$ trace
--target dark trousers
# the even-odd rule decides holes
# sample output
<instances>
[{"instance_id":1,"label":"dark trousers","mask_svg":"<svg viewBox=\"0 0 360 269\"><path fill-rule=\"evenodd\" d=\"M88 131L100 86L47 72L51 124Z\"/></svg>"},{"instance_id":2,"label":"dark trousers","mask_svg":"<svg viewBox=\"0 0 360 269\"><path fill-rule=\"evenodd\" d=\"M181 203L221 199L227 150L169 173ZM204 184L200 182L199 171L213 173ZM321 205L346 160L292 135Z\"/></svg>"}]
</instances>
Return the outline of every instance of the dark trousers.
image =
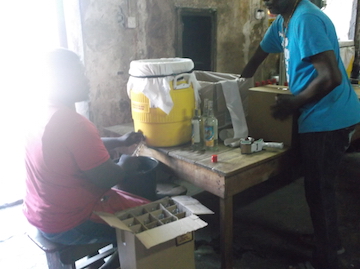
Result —
<instances>
[{"instance_id":1,"label":"dark trousers","mask_svg":"<svg viewBox=\"0 0 360 269\"><path fill-rule=\"evenodd\" d=\"M107 243L111 244L116 245L116 233L115 229L110 226L106 224L94 222L90 220L88 220L83 223L70 230L64 232L56 233L46 233L41 231L44 237L54 242L66 245L94 244L95 243Z\"/></svg>"},{"instance_id":2,"label":"dark trousers","mask_svg":"<svg viewBox=\"0 0 360 269\"><path fill-rule=\"evenodd\" d=\"M338 269L338 260L336 251L341 248L341 242L338 229L336 206L336 202L335 181L340 163L350 142L350 135L354 129L354 126L348 128L327 132L305 133L299 135L300 143L300 149L302 156L302 160L304 167L304 179L306 200L309 206L314 232L316 247L313 256L313 264L316 269Z\"/></svg>"}]
</instances>

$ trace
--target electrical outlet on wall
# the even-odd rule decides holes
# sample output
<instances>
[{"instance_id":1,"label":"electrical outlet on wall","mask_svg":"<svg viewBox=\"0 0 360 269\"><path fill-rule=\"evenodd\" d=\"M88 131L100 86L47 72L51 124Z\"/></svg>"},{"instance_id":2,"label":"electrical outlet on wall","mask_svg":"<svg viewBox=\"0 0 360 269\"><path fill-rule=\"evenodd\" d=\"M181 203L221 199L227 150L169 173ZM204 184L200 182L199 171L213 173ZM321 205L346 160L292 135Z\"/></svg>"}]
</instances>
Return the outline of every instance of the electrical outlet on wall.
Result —
<instances>
[{"instance_id":1,"label":"electrical outlet on wall","mask_svg":"<svg viewBox=\"0 0 360 269\"><path fill-rule=\"evenodd\" d=\"M255 13L255 17L257 20L261 20L261 19L265 18L265 11L262 9L256 9L254 13Z\"/></svg>"},{"instance_id":2,"label":"electrical outlet on wall","mask_svg":"<svg viewBox=\"0 0 360 269\"><path fill-rule=\"evenodd\" d=\"M256 19L260 19L256 16L258 15L257 12L260 8L261 10L260 1L261 0L250 0L249 6L250 10L249 15L250 13L250 18L249 18L251 21Z\"/></svg>"}]
</instances>

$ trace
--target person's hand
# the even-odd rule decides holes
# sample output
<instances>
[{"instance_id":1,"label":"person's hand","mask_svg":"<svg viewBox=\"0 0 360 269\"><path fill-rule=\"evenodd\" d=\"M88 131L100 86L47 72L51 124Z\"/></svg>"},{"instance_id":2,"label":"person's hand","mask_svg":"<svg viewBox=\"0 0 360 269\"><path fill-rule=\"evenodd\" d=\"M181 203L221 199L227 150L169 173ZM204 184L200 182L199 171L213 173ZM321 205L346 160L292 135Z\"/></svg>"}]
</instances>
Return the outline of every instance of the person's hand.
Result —
<instances>
[{"instance_id":1,"label":"person's hand","mask_svg":"<svg viewBox=\"0 0 360 269\"><path fill-rule=\"evenodd\" d=\"M276 101L274 105L270 107L272 116L276 119L283 120L284 120L289 116L293 114L299 107L297 100L297 97L292 95L291 95L280 94L275 97L275 101Z\"/></svg>"},{"instance_id":2,"label":"person's hand","mask_svg":"<svg viewBox=\"0 0 360 269\"><path fill-rule=\"evenodd\" d=\"M145 138L142 132L132 132L134 131L126 133L122 137L121 135L121 140L123 141L125 146L130 146L134 144L138 144L140 142L145 139Z\"/></svg>"}]
</instances>

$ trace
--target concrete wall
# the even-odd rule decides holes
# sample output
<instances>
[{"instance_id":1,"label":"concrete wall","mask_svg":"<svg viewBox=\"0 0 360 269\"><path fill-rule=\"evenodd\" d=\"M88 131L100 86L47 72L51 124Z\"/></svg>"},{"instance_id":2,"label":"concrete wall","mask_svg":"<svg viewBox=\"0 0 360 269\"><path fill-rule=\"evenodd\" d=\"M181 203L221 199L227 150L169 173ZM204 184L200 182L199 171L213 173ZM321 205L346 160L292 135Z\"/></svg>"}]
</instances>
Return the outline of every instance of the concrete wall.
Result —
<instances>
[{"instance_id":1,"label":"concrete wall","mask_svg":"<svg viewBox=\"0 0 360 269\"><path fill-rule=\"evenodd\" d=\"M354 36L355 36L354 40L355 46L355 58L352 71L351 78L353 78L358 79L360 74L360 29L359 25L360 19L360 8L357 8L356 10L355 27L355 31ZM360 5L360 0L355 0L353 1L357 3L357 7L359 7Z\"/></svg>"},{"instance_id":2,"label":"concrete wall","mask_svg":"<svg viewBox=\"0 0 360 269\"><path fill-rule=\"evenodd\" d=\"M91 89L91 120L100 128L131 121L130 101L126 92L126 87L130 62L134 60L142 59L175 57L176 56L177 8L193 8L212 9L216 10L217 25L215 71L229 73L240 73L242 69L253 53L268 25L267 17L261 20L255 19L255 9L262 7L262 0L233 1L228 0L89 0L79 1L80 5L83 40L83 53L87 72L90 79ZM277 72L277 57L272 57L265 62L264 66L256 75L255 79L264 79Z\"/></svg>"}]
</instances>

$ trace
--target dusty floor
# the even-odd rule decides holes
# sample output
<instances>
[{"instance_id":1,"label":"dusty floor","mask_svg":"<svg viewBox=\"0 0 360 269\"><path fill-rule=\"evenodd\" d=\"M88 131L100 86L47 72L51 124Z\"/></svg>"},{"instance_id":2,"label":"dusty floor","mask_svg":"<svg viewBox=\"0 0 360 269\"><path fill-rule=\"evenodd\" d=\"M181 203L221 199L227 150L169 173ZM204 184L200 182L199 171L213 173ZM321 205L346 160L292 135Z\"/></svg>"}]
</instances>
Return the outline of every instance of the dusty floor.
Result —
<instances>
[{"instance_id":1,"label":"dusty floor","mask_svg":"<svg viewBox=\"0 0 360 269\"><path fill-rule=\"evenodd\" d=\"M235 200L234 225L234 269L287 269L291 264L310 259L312 246L299 240L299 235L313 233L304 194L302 177L290 183L285 179L274 178L238 195ZM339 256L342 264L341 269L355 268L360 269L360 153L349 153L344 160L337 182L338 198L338 205L340 230L346 252ZM197 269L204 269L221 268L217 254L218 224L214 216L202 216L209 222L209 226L197 232L199 239L204 240L196 252L196 258L198 262ZM204 204L216 211L216 199L211 195L205 192L196 197ZM212 241L207 241L210 237Z\"/></svg>"},{"instance_id":2,"label":"dusty floor","mask_svg":"<svg viewBox=\"0 0 360 269\"><path fill-rule=\"evenodd\" d=\"M283 178L274 178L255 187L235 197L234 228L234 269L286 269L289 265L310 257L311 251L311 246L300 242L298 236L312 231L303 191L303 182L301 178L291 182ZM339 218L341 235L346 252L340 256L343 265L341 269L360 268L360 175L360 153L348 153L345 159L343 167L338 179ZM21 205L11 207L0 210L1 221L0 240L0 268L43 269L47 268L44 254L25 236L25 221L21 213ZM196 247L195 256L197 269L220 269L220 262L218 238L218 199L205 191L194 196L214 211L215 215L202 216L201 218L208 222L208 226L196 232Z\"/></svg>"}]
</instances>

